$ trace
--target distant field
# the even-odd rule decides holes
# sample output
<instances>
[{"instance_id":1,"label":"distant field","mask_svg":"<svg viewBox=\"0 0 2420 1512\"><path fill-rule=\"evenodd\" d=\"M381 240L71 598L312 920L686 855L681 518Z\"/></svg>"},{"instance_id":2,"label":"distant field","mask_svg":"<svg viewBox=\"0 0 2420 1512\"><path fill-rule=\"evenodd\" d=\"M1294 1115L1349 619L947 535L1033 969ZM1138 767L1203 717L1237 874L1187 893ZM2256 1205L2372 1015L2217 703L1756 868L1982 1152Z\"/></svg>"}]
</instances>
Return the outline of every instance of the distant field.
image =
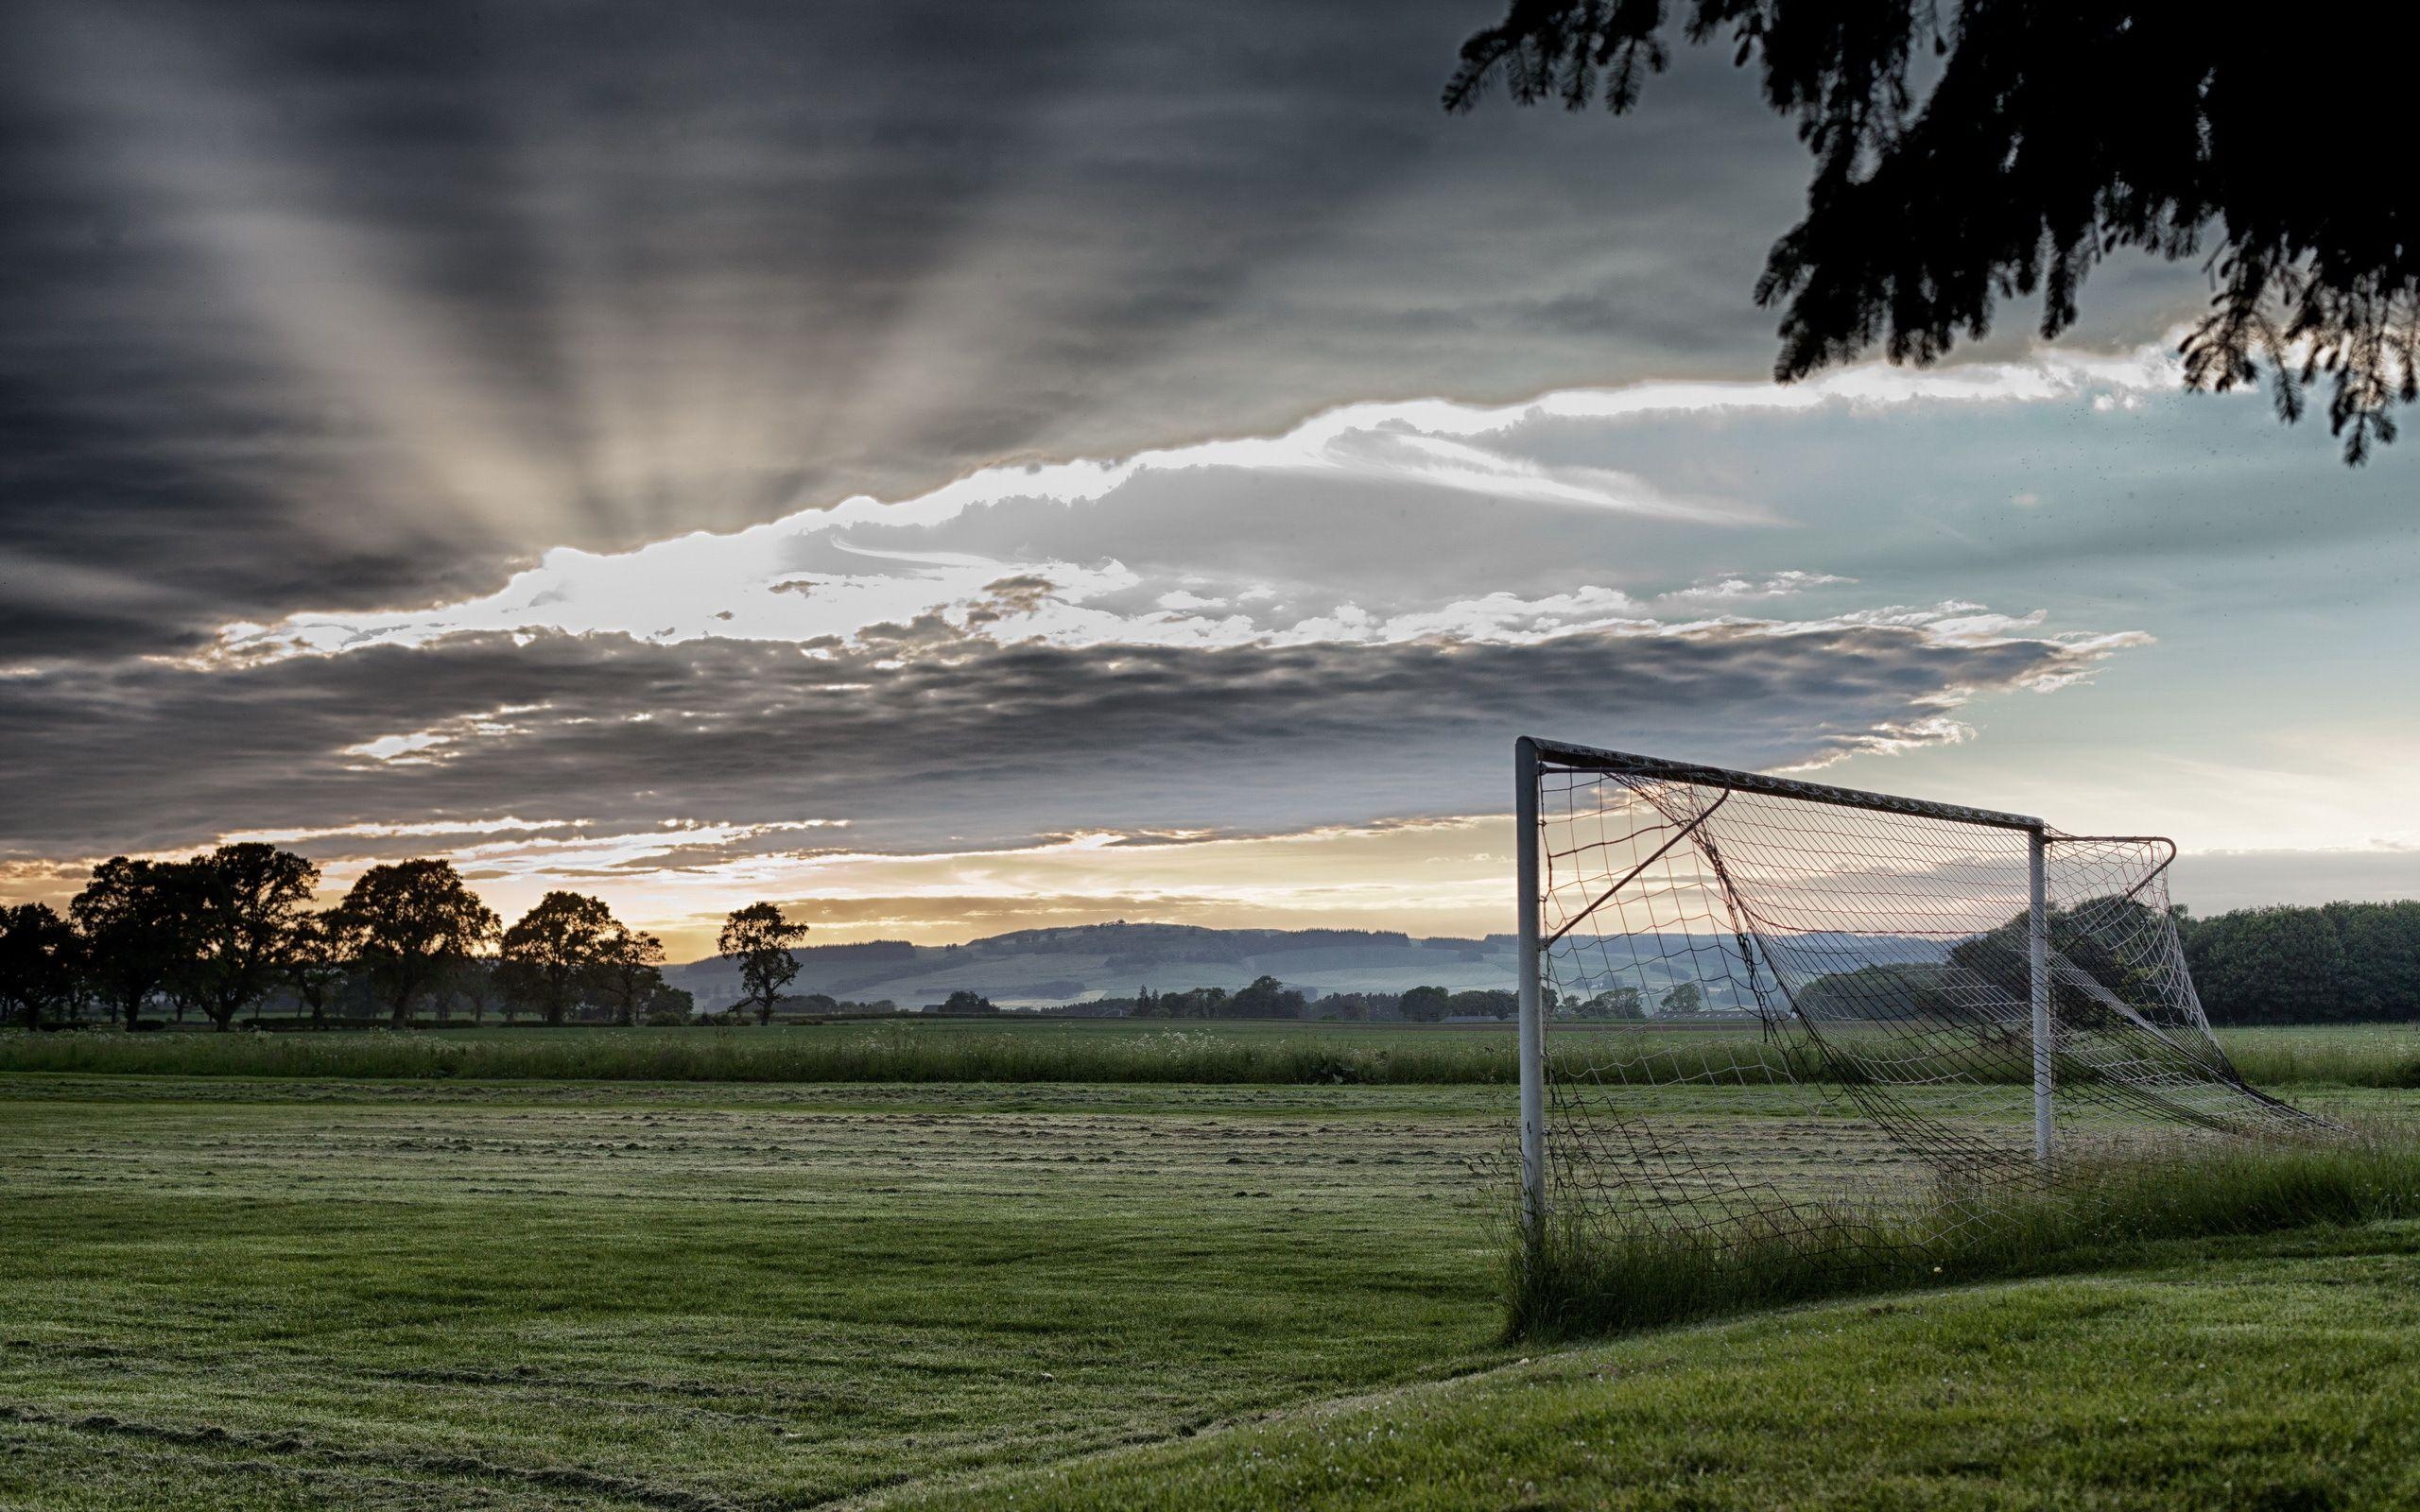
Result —
<instances>
[{"instance_id":1,"label":"distant field","mask_svg":"<svg viewBox=\"0 0 2420 1512\"><path fill-rule=\"evenodd\" d=\"M2245 1078L2256 1085L2333 1085L2420 1089L2420 1023L2399 1024L2307 1026L2257 1026L2221 1029L2217 1036Z\"/></svg>"},{"instance_id":2,"label":"distant field","mask_svg":"<svg viewBox=\"0 0 2420 1512\"><path fill-rule=\"evenodd\" d=\"M0 1033L0 1071L205 1076L817 1082L997 1082L1314 1085L1512 1084L1517 1074L1512 1026L1306 1023L1261 1021L1175 1022L936 1020L721 1028L467 1029L261 1034ZM2234 1028L2220 1035L2244 1074L2256 1085L2420 1088L2420 1025ZM1555 1025L1551 1042L1567 1051L1602 1041L1628 1056L1660 1050L1719 1067L1740 1065L1752 1080L1764 1055L1753 1031L1728 1027Z\"/></svg>"},{"instance_id":3,"label":"distant field","mask_svg":"<svg viewBox=\"0 0 2420 1512\"><path fill-rule=\"evenodd\" d=\"M436 1030L260 1034L0 1034L0 1070L192 1075L411 1078L608 1079L648 1081L1186 1083L1198 1084L1509 1083L1516 1078L1511 1028L1366 1027L1259 1022L1126 1023L1117 1021L955 1022L942 1020L740 1027Z\"/></svg>"}]
</instances>

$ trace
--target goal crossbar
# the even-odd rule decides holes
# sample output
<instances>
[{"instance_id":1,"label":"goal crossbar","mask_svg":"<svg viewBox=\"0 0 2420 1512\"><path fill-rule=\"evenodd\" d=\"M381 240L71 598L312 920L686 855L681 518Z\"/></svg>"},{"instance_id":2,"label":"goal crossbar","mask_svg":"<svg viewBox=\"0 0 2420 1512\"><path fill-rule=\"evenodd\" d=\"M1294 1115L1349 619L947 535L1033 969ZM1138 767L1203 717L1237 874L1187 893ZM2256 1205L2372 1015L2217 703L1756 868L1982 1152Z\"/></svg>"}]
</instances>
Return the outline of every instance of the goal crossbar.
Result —
<instances>
[{"instance_id":1,"label":"goal crossbar","mask_svg":"<svg viewBox=\"0 0 2420 1512\"><path fill-rule=\"evenodd\" d=\"M2043 831L2046 822L2032 816L1872 792L1647 756L1533 737L1523 737L1522 743L1537 762L1571 769L1619 773L1846 807L1892 813L2013 830Z\"/></svg>"}]
</instances>

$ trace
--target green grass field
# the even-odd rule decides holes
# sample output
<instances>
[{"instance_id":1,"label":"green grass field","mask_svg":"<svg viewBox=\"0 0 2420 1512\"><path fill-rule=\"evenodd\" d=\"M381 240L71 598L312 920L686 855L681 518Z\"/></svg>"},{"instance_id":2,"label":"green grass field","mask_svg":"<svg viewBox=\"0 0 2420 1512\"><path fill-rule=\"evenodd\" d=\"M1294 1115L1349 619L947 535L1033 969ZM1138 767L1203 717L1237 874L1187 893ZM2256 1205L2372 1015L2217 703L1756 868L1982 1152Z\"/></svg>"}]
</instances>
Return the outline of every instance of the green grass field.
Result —
<instances>
[{"instance_id":1,"label":"green grass field","mask_svg":"<svg viewBox=\"0 0 2420 1512\"><path fill-rule=\"evenodd\" d=\"M878 1081L475 1079L418 1074L140 1075L83 1068L0 1073L0 1508L760 1508L865 1505L1064 1506L2377 1505L2413 1498L2420 1226L2399 1225L2118 1249L2093 1274L1847 1302L1546 1352L1503 1343L1501 1188L1477 1171L1505 1153L1511 1089L1483 1082ZM1673 1116L1728 1121L1745 1149L1824 1178L1761 1087L1672 1094ZM2339 1082L2304 1097L2340 1114L2395 1110L2408 1095ZM271 1045L285 1037L45 1037L40 1042ZM1287 1025L1216 1030L1240 1044L1330 1040ZM1095 1025L1022 1026L1077 1045L1122 1042ZM997 1025L915 1025L917 1031L997 1038ZM541 1046L614 1038L519 1034Z\"/></svg>"},{"instance_id":2,"label":"green grass field","mask_svg":"<svg viewBox=\"0 0 2420 1512\"><path fill-rule=\"evenodd\" d=\"M1189 1022L934 1020L742 1027L511 1029L246 1033L0 1033L0 1071L201 1076L691 1081L1164 1083L1208 1085L1513 1084L1518 1072L1510 1024L1430 1026L1238 1021ZM2420 1025L2224 1030L2221 1037L2244 1074L2257 1085L2420 1088ZM1753 1032L1723 1026L1686 1028L1556 1024L1552 1042L1566 1050L1600 1044L1626 1057L1660 1052L1757 1074L1768 1054ZM1953 1039L1943 1047L1971 1074L1970 1045ZM2001 1071L2015 1085L2026 1074L2013 1059Z\"/></svg>"},{"instance_id":3,"label":"green grass field","mask_svg":"<svg viewBox=\"0 0 2420 1512\"><path fill-rule=\"evenodd\" d=\"M1622 1508L2111 1509L2238 1508L2292 1512L2420 1505L2420 1224L2141 1248L2099 1274L1790 1311L1546 1356L1446 1384L1380 1392L1197 1439L1111 1454L906 1500L919 1508L1119 1509L1123 1512L1253 1512L1257 1509Z\"/></svg>"},{"instance_id":4,"label":"green grass field","mask_svg":"<svg viewBox=\"0 0 2420 1512\"><path fill-rule=\"evenodd\" d=\"M1200 1084L1512 1083L1518 1074L1510 1027L1303 1024L1289 1022L954 1021L782 1024L769 1027L434 1029L253 1034L149 1033L0 1034L0 1070L179 1075L697 1081L1167 1083Z\"/></svg>"},{"instance_id":5,"label":"green grass field","mask_svg":"<svg viewBox=\"0 0 2420 1512\"><path fill-rule=\"evenodd\" d=\"M0 1336L0 1505L76 1506L792 1506L1178 1435L1231 1417L1498 1363L1493 1252L1467 1162L1499 1139L1495 1097L1238 1090L1032 1092L1011 1104L938 1091L727 1100L613 1086L528 1103L474 1087L355 1099L340 1085L130 1087L9 1078L0 1131L0 1250L10 1262Z\"/></svg>"}]
</instances>

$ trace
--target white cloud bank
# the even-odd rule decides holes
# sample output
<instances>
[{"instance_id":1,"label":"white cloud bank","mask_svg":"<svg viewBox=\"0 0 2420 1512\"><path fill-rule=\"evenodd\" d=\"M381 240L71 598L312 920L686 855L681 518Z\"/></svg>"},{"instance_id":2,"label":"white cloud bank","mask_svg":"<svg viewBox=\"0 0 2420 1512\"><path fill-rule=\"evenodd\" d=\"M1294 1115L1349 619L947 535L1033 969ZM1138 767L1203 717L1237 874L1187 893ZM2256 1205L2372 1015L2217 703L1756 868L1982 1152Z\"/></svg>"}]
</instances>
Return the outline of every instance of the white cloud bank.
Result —
<instances>
[{"instance_id":1,"label":"white cloud bank","mask_svg":"<svg viewBox=\"0 0 2420 1512\"><path fill-rule=\"evenodd\" d=\"M1581 450L1619 453L1623 428L1668 418L2121 400L2176 386L2173 362L2155 348L2119 357L2047 351L2031 362L1952 366L1923 371L1863 364L1802 384L1644 383L1616 389L1557 391L1529 403L1489 408L1439 400L1347 405L1280 435L1149 451L1123 459L988 468L923 496L890 504L861 496L731 534L694 533L616 555L555 549L494 594L418 610L294 615L274 625L230 625L207 661L227 662L428 642L465 631L618 633L659 644L711 638L824 644L858 644L866 628L937 616L958 629L1001 642L1213 647L1250 644L1385 644L1433 636L1514 642L1575 630L1666 624L1848 580L1807 568L1720 576L1653 593L1590 582L1554 592L1409 593L1385 570L1419 542L1390 538L1387 510L1405 496L1458 496L1465 507L1599 517L1608 526L1729 532L1786 526L1758 504L1720 490L1677 489L1599 460L1574 460L1573 431L1585 433ZM1300 497L1304 529L1338 524L1310 513L1349 514L1371 536L1366 573L1332 559L1301 563L1302 576L1281 582L1216 561L1131 567L1115 554L1080 555L1066 511L1080 506L1107 511L1173 480L1216 488L1200 507L1265 503L1274 490ZM1003 551L993 511L1030 511L1059 549ZM904 549L903 531L941 544L981 524L985 549Z\"/></svg>"}]
</instances>

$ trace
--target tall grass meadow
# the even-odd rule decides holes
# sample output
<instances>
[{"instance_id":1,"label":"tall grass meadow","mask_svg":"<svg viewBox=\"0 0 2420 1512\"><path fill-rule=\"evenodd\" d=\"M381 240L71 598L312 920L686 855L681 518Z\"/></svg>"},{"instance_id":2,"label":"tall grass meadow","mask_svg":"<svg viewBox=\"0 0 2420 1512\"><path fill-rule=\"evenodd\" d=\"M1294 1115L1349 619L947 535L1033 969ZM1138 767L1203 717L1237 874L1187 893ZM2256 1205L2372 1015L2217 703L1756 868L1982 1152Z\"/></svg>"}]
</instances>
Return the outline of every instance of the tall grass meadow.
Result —
<instances>
[{"instance_id":1,"label":"tall grass meadow","mask_svg":"<svg viewBox=\"0 0 2420 1512\"><path fill-rule=\"evenodd\" d=\"M1549 1217L1533 1245L1507 1226L1507 1331L1518 1338L1608 1334L1822 1298L2092 1268L2131 1245L2420 1217L2420 1127L2380 1121L2306 1139L2189 1143L2154 1152L2071 1159L2055 1181L1974 1189L1899 1211L1843 1207L1812 1225L1803 1207L1783 1219L1749 1217L1687 1228L1664 1225L1651 1212L1613 1224Z\"/></svg>"}]
</instances>

